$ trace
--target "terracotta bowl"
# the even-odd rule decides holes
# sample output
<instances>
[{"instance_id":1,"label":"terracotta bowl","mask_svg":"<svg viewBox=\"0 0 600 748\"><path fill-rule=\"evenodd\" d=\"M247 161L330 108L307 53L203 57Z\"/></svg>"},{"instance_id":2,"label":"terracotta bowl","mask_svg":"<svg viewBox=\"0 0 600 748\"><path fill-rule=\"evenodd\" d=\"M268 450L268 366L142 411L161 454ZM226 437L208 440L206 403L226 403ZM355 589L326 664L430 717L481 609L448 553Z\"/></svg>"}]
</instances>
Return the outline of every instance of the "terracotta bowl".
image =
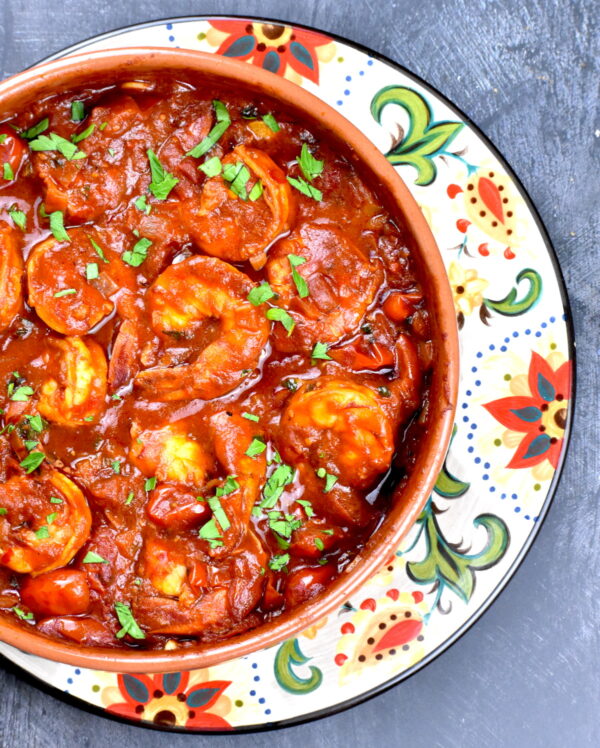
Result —
<instances>
[{"instance_id":1,"label":"terracotta bowl","mask_svg":"<svg viewBox=\"0 0 600 748\"><path fill-rule=\"evenodd\" d=\"M259 627L221 642L203 644L182 650L150 651L86 647L56 640L5 618L0 619L0 640L32 654L75 666L125 672L166 672L209 666L274 645L296 634L336 609L379 569L394 552L425 506L443 462L451 435L457 396L459 357L455 312L445 269L433 236L416 202L392 166L370 141L346 119L312 94L292 83L254 66L218 56L194 51L157 48L128 48L81 54L33 68L0 83L0 111L4 119L52 93L108 82L112 83L160 73L193 82L207 79L273 99L339 146L378 195L392 216L405 225L412 236L412 253L428 298L435 351L435 365L431 385L431 404L428 429L422 441L415 466L404 488L394 495L388 515L357 558L323 594Z\"/></svg>"}]
</instances>

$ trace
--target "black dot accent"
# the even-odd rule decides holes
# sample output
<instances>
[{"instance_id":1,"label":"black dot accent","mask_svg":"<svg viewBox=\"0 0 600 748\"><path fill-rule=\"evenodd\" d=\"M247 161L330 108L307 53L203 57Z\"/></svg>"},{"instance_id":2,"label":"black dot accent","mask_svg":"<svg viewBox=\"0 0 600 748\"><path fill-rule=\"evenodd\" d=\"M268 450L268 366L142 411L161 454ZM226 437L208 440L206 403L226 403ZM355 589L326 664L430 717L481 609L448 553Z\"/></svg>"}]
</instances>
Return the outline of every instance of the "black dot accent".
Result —
<instances>
[{"instance_id":1,"label":"black dot accent","mask_svg":"<svg viewBox=\"0 0 600 748\"><path fill-rule=\"evenodd\" d=\"M384 630L387 626L384 622L380 623L378 627L379 627L380 630Z\"/></svg>"},{"instance_id":2,"label":"black dot accent","mask_svg":"<svg viewBox=\"0 0 600 748\"><path fill-rule=\"evenodd\" d=\"M493 221L492 223L492 227L496 227L498 225L497 221Z\"/></svg>"},{"instance_id":3,"label":"black dot accent","mask_svg":"<svg viewBox=\"0 0 600 748\"><path fill-rule=\"evenodd\" d=\"M547 411L549 406L548 405L547 403L543 403L541 406L541 410L543 411Z\"/></svg>"},{"instance_id":4,"label":"black dot accent","mask_svg":"<svg viewBox=\"0 0 600 748\"><path fill-rule=\"evenodd\" d=\"M492 178L494 177L494 172L489 172L489 177Z\"/></svg>"},{"instance_id":5,"label":"black dot accent","mask_svg":"<svg viewBox=\"0 0 600 748\"><path fill-rule=\"evenodd\" d=\"M397 616L396 614L392 614L390 617L390 620L394 621L397 620Z\"/></svg>"},{"instance_id":6,"label":"black dot accent","mask_svg":"<svg viewBox=\"0 0 600 748\"><path fill-rule=\"evenodd\" d=\"M257 51L261 52L265 50L266 49L266 45L263 43L259 43L257 46Z\"/></svg>"},{"instance_id":7,"label":"black dot accent","mask_svg":"<svg viewBox=\"0 0 600 748\"><path fill-rule=\"evenodd\" d=\"M140 704L137 704L135 708L135 712L138 714L142 714L144 711L144 705Z\"/></svg>"},{"instance_id":8,"label":"black dot accent","mask_svg":"<svg viewBox=\"0 0 600 748\"><path fill-rule=\"evenodd\" d=\"M503 198L502 203L503 201L503 205L504 204L508 203L508 198Z\"/></svg>"},{"instance_id":9,"label":"black dot accent","mask_svg":"<svg viewBox=\"0 0 600 748\"><path fill-rule=\"evenodd\" d=\"M500 185L499 187L498 185L498 189L500 192L504 190L504 186Z\"/></svg>"},{"instance_id":10,"label":"black dot accent","mask_svg":"<svg viewBox=\"0 0 600 748\"><path fill-rule=\"evenodd\" d=\"M416 640L420 642L424 640L424 636L423 635L419 635Z\"/></svg>"},{"instance_id":11,"label":"black dot accent","mask_svg":"<svg viewBox=\"0 0 600 748\"><path fill-rule=\"evenodd\" d=\"M406 644L402 646L402 650L404 651L408 651L409 650L409 646L410 645Z\"/></svg>"},{"instance_id":12,"label":"black dot accent","mask_svg":"<svg viewBox=\"0 0 600 748\"><path fill-rule=\"evenodd\" d=\"M367 640L367 644L371 645L374 644L375 640L373 637L369 637Z\"/></svg>"},{"instance_id":13,"label":"black dot accent","mask_svg":"<svg viewBox=\"0 0 600 748\"><path fill-rule=\"evenodd\" d=\"M186 700L186 696L184 693L181 693L177 694L177 700L181 702L185 702Z\"/></svg>"},{"instance_id":14,"label":"black dot accent","mask_svg":"<svg viewBox=\"0 0 600 748\"><path fill-rule=\"evenodd\" d=\"M507 235L511 235L513 233L511 229L507 230Z\"/></svg>"},{"instance_id":15,"label":"black dot accent","mask_svg":"<svg viewBox=\"0 0 600 748\"><path fill-rule=\"evenodd\" d=\"M391 565L387 567L387 570L391 572L392 570L393 572L394 567Z\"/></svg>"},{"instance_id":16,"label":"black dot accent","mask_svg":"<svg viewBox=\"0 0 600 748\"><path fill-rule=\"evenodd\" d=\"M389 654L391 655L395 655L396 653L396 649L393 648L389 650Z\"/></svg>"},{"instance_id":17,"label":"black dot accent","mask_svg":"<svg viewBox=\"0 0 600 748\"><path fill-rule=\"evenodd\" d=\"M406 618L408 618L412 617L412 615L411 611L406 611L404 615L405 615Z\"/></svg>"},{"instance_id":18,"label":"black dot accent","mask_svg":"<svg viewBox=\"0 0 600 748\"><path fill-rule=\"evenodd\" d=\"M546 427L544 425L540 425L539 427L539 431L541 432L545 432L546 431Z\"/></svg>"},{"instance_id":19,"label":"black dot accent","mask_svg":"<svg viewBox=\"0 0 600 748\"><path fill-rule=\"evenodd\" d=\"M158 699L162 698L164 694L163 693L161 690L155 690L153 693L153 697L157 699Z\"/></svg>"},{"instance_id":20,"label":"black dot accent","mask_svg":"<svg viewBox=\"0 0 600 748\"><path fill-rule=\"evenodd\" d=\"M384 657L383 656L382 654L377 654L375 657L375 659L379 661L380 660Z\"/></svg>"},{"instance_id":21,"label":"black dot accent","mask_svg":"<svg viewBox=\"0 0 600 748\"><path fill-rule=\"evenodd\" d=\"M284 53L286 51L286 47L283 45L279 45L281 46L277 47L277 51L280 53Z\"/></svg>"},{"instance_id":22,"label":"black dot accent","mask_svg":"<svg viewBox=\"0 0 600 748\"><path fill-rule=\"evenodd\" d=\"M477 202L477 198L476 197L472 197L470 201L473 205L474 204Z\"/></svg>"},{"instance_id":23,"label":"black dot accent","mask_svg":"<svg viewBox=\"0 0 600 748\"><path fill-rule=\"evenodd\" d=\"M482 217L485 217L486 213L486 211L480 211L479 215Z\"/></svg>"},{"instance_id":24,"label":"black dot accent","mask_svg":"<svg viewBox=\"0 0 600 748\"><path fill-rule=\"evenodd\" d=\"M554 444L558 441L556 437L552 437L550 440L551 445L552 444Z\"/></svg>"},{"instance_id":25,"label":"black dot accent","mask_svg":"<svg viewBox=\"0 0 600 748\"><path fill-rule=\"evenodd\" d=\"M555 399L560 402L564 400L564 396L562 394L558 394Z\"/></svg>"},{"instance_id":26,"label":"black dot accent","mask_svg":"<svg viewBox=\"0 0 600 748\"><path fill-rule=\"evenodd\" d=\"M366 659L365 655L359 655L358 660L360 662L364 662Z\"/></svg>"},{"instance_id":27,"label":"black dot accent","mask_svg":"<svg viewBox=\"0 0 600 748\"><path fill-rule=\"evenodd\" d=\"M193 719L195 716L195 711L193 710L189 710L188 714L190 719Z\"/></svg>"},{"instance_id":28,"label":"black dot accent","mask_svg":"<svg viewBox=\"0 0 600 748\"><path fill-rule=\"evenodd\" d=\"M245 30L247 33L251 33L253 29L252 24L248 24L247 26L246 24Z\"/></svg>"}]
</instances>

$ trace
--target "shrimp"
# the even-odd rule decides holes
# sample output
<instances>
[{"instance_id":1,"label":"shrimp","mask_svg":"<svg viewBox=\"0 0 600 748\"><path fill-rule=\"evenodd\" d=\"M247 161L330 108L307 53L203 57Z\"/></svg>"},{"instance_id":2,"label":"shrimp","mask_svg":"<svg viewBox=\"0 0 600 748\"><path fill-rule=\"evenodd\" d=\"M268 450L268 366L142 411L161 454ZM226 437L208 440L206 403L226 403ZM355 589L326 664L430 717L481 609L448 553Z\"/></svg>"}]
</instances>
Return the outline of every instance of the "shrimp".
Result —
<instances>
[{"instance_id":1,"label":"shrimp","mask_svg":"<svg viewBox=\"0 0 600 748\"><path fill-rule=\"evenodd\" d=\"M132 268L126 266L111 246L117 238L114 232L101 232L87 227L69 230L70 241L60 241L52 237L35 246L27 261L27 276L30 304L45 323L54 330L65 335L84 335L113 312L114 304L110 297L115 297L125 290L133 290L136 283ZM106 262L98 255L97 247L101 250Z\"/></svg>"},{"instance_id":2,"label":"shrimp","mask_svg":"<svg viewBox=\"0 0 600 748\"><path fill-rule=\"evenodd\" d=\"M93 126L92 132L77 145L78 153L76 158L68 160L51 150L35 153L32 159L34 167L45 188L44 202L48 212L63 211L71 222L80 223L96 220L103 212L116 210L128 193L134 190L144 171L140 169L140 163L146 164L145 150L150 146L149 136L139 106L131 96L119 95L94 108L82 127L86 130Z\"/></svg>"},{"instance_id":3,"label":"shrimp","mask_svg":"<svg viewBox=\"0 0 600 748\"><path fill-rule=\"evenodd\" d=\"M50 371L58 353L58 374L49 376L41 386L38 407L40 414L50 421L66 426L83 425L91 421L96 421L104 410L107 386L107 365L104 352L100 345L91 339L70 337L49 341L51 349L45 356L47 367Z\"/></svg>"},{"instance_id":4,"label":"shrimp","mask_svg":"<svg viewBox=\"0 0 600 748\"><path fill-rule=\"evenodd\" d=\"M196 244L208 254L234 262L250 260L255 269L262 267L266 260L266 250L273 241L289 230L294 221L296 210L296 199L283 171L264 151L238 144L222 161L223 167L234 165L248 178L235 194L230 188L234 182L226 182L222 175L211 178L204 184L199 207L193 199L183 204L182 219ZM248 199L253 186L260 182L263 192L255 199Z\"/></svg>"},{"instance_id":5,"label":"shrimp","mask_svg":"<svg viewBox=\"0 0 600 748\"><path fill-rule=\"evenodd\" d=\"M347 380L324 376L302 387L290 398L281 419L281 432L285 437L280 446L281 455L293 461L306 460L315 469L324 468L327 472L336 476L342 484L359 488L367 488L379 474L388 469L393 454L394 442L392 426L377 394L367 386Z\"/></svg>"},{"instance_id":6,"label":"shrimp","mask_svg":"<svg viewBox=\"0 0 600 748\"><path fill-rule=\"evenodd\" d=\"M172 545L151 535L146 537L137 574L143 581L139 596L133 601L132 608L137 621L152 634L201 635L214 635L235 628L238 632L255 623L247 618L260 601L264 584L264 572L267 556L261 542L253 532L248 530L240 547L220 562L209 563L198 554L184 555Z\"/></svg>"},{"instance_id":7,"label":"shrimp","mask_svg":"<svg viewBox=\"0 0 600 748\"><path fill-rule=\"evenodd\" d=\"M56 469L45 468L36 479L25 475L14 475L0 486L0 504L7 512L0 514L0 563L16 572L35 576L66 566L88 539L91 529L91 514L86 498L76 484Z\"/></svg>"},{"instance_id":8,"label":"shrimp","mask_svg":"<svg viewBox=\"0 0 600 748\"><path fill-rule=\"evenodd\" d=\"M279 241L270 252L267 273L272 288L280 297L277 303L289 311L296 324L291 335L276 329L274 333L274 345L280 350L288 352L310 351L316 342L333 343L356 329L374 298L383 278L381 266L372 262L335 226L308 223L299 227L288 237ZM303 262L297 264L295 270L307 284L308 295L301 297L292 276L291 256L302 258Z\"/></svg>"},{"instance_id":9,"label":"shrimp","mask_svg":"<svg viewBox=\"0 0 600 748\"><path fill-rule=\"evenodd\" d=\"M247 276L219 259L196 256L171 266L161 274L147 293L147 303L150 310L153 329L160 334L193 334L203 322L214 318L220 322L219 337L203 349L191 364L171 367L163 366L143 371L136 375L135 382L150 399L164 401L182 400L195 398L212 399L230 392L256 367L269 335L269 325L262 312L251 304L246 297L254 284Z\"/></svg>"},{"instance_id":10,"label":"shrimp","mask_svg":"<svg viewBox=\"0 0 600 748\"><path fill-rule=\"evenodd\" d=\"M161 482L171 481L198 487L202 486L213 464L211 456L195 441L186 436L181 427L175 424L169 424L161 428L142 430L135 423L131 430L132 441L129 453L130 461L135 465L148 477L155 476Z\"/></svg>"},{"instance_id":11,"label":"shrimp","mask_svg":"<svg viewBox=\"0 0 600 748\"><path fill-rule=\"evenodd\" d=\"M177 483L196 489L195 497L185 490L169 491L166 486L158 486L147 507L147 513L155 524L177 531L210 520L210 514L206 502L198 499L198 493L214 488L224 481L217 479L218 472L224 471L230 483L219 499L219 504L227 518L228 525L219 535L219 542L212 547L206 540L201 543L207 555L215 557L226 555L238 546L249 527L252 508L258 497L266 469L265 453L250 457L246 454L256 430L239 412L223 411L209 417L207 438L203 440L204 446L189 437L181 424L170 424L157 429L140 430L136 423L132 428L132 441L129 454L130 460L147 476L155 476L161 482Z\"/></svg>"},{"instance_id":12,"label":"shrimp","mask_svg":"<svg viewBox=\"0 0 600 748\"><path fill-rule=\"evenodd\" d=\"M6 223L0 221L0 297L2 301L0 308L0 330L7 329L21 310L23 301L22 292L23 261L18 246L18 240L16 231Z\"/></svg>"}]
</instances>

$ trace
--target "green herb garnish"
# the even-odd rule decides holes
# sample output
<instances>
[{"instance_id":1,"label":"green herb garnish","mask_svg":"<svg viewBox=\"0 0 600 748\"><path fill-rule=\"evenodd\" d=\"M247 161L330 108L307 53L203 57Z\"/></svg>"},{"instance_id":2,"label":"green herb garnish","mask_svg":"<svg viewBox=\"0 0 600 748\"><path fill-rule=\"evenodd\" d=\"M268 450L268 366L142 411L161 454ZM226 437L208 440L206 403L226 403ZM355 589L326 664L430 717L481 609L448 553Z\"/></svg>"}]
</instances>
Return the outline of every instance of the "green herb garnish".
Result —
<instances>
[{"instance_id":1,"label":"green herb garnish","mask_svg":"<svg viewBox=\"0 0 600 748\"><path fill-rule=\"evenodd\" d=\"M99 276L99 268L98 264L94 262L95 263L86 263L86 278L88 281L97 279Z\"/></svg>"},{"instance_id":2,"label":"green herb garnish","mask_svg":"<svg viewBox=\"0 0 600 748\"><path fill-rule=\"evenodd\" d=\"M131 249L124 252L122 256L123 261L134 267L139 267L147 257L148 248L152 245L152 241L142 236Z\"/></svg>"},{"instance_id":3,"label":"green herb garnish","mask_svg":"<svg viewBox=\"0 0 600 748\"><path fill-rule=\"evenodd\" d=\"M7 181L11 181L14 180L14 173L10 163L6 162L3 165L3 179Z\"/></svg>"},{"instance_id":4,"label":"green herb garnish","mask_svg":"<svg viewBox=\"0 0 600 748\"><path fill-rule=\"evenodd\" d=\"M286 566L290 561L290 557L289 553L281 554L280 555L274 556L269 560L268 564L270 569L274 571L279 571L284 570Z\"/></svg>"},{"instance_id":5,"label":"green herb garnish","mask_svg":"<svg viewBox=\"0 0 600 748\"><path fill-rule=\"evenodd\" d=\"M48 135L41 135L28 143L30 147L33 151L57 151L68 160L76 160L85 158L87 154L77 148L74 143L52 132Z\"/></svg>"},{"instance_id":6,"label":"green herb garnish","mask_svg":"<svg viewBox=\"0 0 600 748\"><path fill-rule=\"evenodd\" d=\"M327 354L328 349L328 345L324 343L317 342L314 347L311 353L311 359L314 360L318 359L325 360L331 360L331 357Z\"/></svg>"},{"instance_id":7,"label":"green herb garnish","mask_svg":"<svg viewBox=\"0 0 600 748\"><path fill-rule=\"evenodd\" d=\"M53 235L58 241L70 242L70 238L64 227L64 217L62 211L55 211L49 214L50 228Z\"/></svg>"},{"instance_id":8,"label":"green herb garnish","mask_svg":"<svg viewBox=\"0 0 600 748\"><path fill-rule=\"evenodd\" d=\"M231 124L231 119L228 111L225 105L220 100L213 100L213 105L217 122L206 137L192 149L184 155L198 158L205 154L215 145Z\"/></svg>"},{"instance_id":9,"label":"green herb garnish","mask_svg":"<svg viewBox=\"0 0 600 748\"><path fill-rule=\"evenodd\" d=\"M267 281L263 281L259 286L252 288L247 297L248 301L255 306L257 306L277 296L277 295L272 289L270 285Z\"/></svg>"},{"instance_id":10,"label":"green herb garnish","mask_svg":"<svg viewBox=\"0 0 600 748\"><path fill-rule=\"evenodd\" d=\"M45 459L45 455L41 452L37 451L33 451L28 454L19 464L26 472L28 474L36 470L42 463Z\"/></svg>"},{"instance_id":11,"label":"green herb garnish","mask_svg":"<svg viewBox=\"0 0 600 748\"><path fill-rule=\"evenodd\" d=\"M22 230L24 231L26 228L26 214L22 211L15 208L11 208L7 211L14 224Z\"/></svg>"},{"instance_id":12,"label":"green herb garnish","mask_svg":"<svg viewBox=\"0 0 600 748\"><path fill-rule=\"evenodd\" d=\"M148 188L155 198L161 200L165 200L173 188L180 180L166 171L160 162L153 150L147 149L147 155L149 160L152 178Z\"/></svg>"},{"instance_id":13,"label":"green herb garnish","mask_svg":"<svg viewBox=\"0 0 600 748\"><path fill-rule=\"evenodd\" d=\"M108 561L98 554L92 551L88 551L82 561L82 563L86 564L95 563L108 563Z\"/></svg>"},{"instance_id":14,"label":"green herb garnish","mask_svg":"<svg viewBox=\"0 0 600 748\"><path fill-rule=\"evenodd\" d=\"M115 602L114 607L119 622L122 628L115 636L119 639L123 638L125 635L129 635L133 638L138 639L145 639L145 634L136 622L129 605L119 602Z\"/></svg>"},{"instance_id":15,"label":"green herb garnish","mask_svg":"<svg viewBox=\"0 0 600 748\"><path fill-rule=\"evenodd\" d=\"M81 122L85 117L85 110L83 101L73 101L71 104L71 117L72 121L77 122Z\"/></svg>"},{"instance_id":16,"label":"green herb garnish","mask_svg":"<svg viewBox=\"0 0 600 748\"><path fill-rule=\"evenodd\" d=\"M269 113L262 116L263 121L269 128L272 132L276 133L280 131L280 128L273 114Z\"/></svg>"},{"instance_id":17,"label":"green herb garnish","mask_svg":"<svg viewBox=\"0 0 600 748\"><path fill-rule=\"evenodd\" d=\"M254 457L262 453L266 448L266 444L263 439L255 436L246 451L245 454L250 457Z\"/></svg>"},{"instance_id":18,"label":"green herb garnish","mask_svg":"<svg viewBox=\"0 0 600 748\"><path fill-rule=\"evenodd\" d=\"M219 157L215 156L208 159L202 164L197 168L200 170L208 177L211 178L217 176L221 173L222 169L222 163Z\"/></svg>"},{"instance_id":19,"label":"green herb garnish","mask_svg":"<svg viewBox=\"0 0 600 748\"><path fill-rule=\"evenodd\" d=\"M301 298L305 298L309 296L309 289L306 280L300 275L296 269L299 266L307 262L306 258L291 254L287 257L292 270L292 278L296 287L298 294Z\"/></svg>"},{"instance_id":20,"label":"green herb garnish","mask_svg":"<svg viewBox=\"0 0 600 748\"><path fill-rule=\"evenodd\" d=\"M267 319L280 322L288 333L288 337L291 334L295 326L295 322L288 312L279 307L271 307L266 312Z\"/></svg>"},{"instance_id":21,"label":"green herb garnish","mask_svg":"<svg viewBox=\"0 0 600 748\"><path fill-rule=\"evenodd\" d=\"M55 292L53 295L54 298L61 298L70 295L74 295L77 293L76 289L72 288L67 288L69 289L65 289Z\"/></svg>"}]
</instances>

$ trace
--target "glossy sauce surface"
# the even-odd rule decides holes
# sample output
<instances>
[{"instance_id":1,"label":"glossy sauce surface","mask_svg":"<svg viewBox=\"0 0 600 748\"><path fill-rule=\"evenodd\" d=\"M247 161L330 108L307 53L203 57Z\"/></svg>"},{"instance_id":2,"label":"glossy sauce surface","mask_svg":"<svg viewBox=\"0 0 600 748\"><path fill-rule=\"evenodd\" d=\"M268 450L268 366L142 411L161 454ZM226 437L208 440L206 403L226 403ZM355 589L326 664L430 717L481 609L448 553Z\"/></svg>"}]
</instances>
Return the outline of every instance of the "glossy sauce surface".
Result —
<instances>
[{"instance_id":1,"label":"glossy sauce surface","mask_svg":"<svg viewBox=\"0 0 600 748\"><path fill-rule=\"evenodd\" d=\"M323 592L360 551L385 515L391 489L410 472L427 418L427 387L433 356L426 303L411 260L407 238L341 151L269 102L208 87L198 90L177 81L149 80L52 97L0 127L0 318L2 435L0 439L0 609L47 634L88 645L160 648L226 637L251 628Z\"/></svg>"}]
</instances>

